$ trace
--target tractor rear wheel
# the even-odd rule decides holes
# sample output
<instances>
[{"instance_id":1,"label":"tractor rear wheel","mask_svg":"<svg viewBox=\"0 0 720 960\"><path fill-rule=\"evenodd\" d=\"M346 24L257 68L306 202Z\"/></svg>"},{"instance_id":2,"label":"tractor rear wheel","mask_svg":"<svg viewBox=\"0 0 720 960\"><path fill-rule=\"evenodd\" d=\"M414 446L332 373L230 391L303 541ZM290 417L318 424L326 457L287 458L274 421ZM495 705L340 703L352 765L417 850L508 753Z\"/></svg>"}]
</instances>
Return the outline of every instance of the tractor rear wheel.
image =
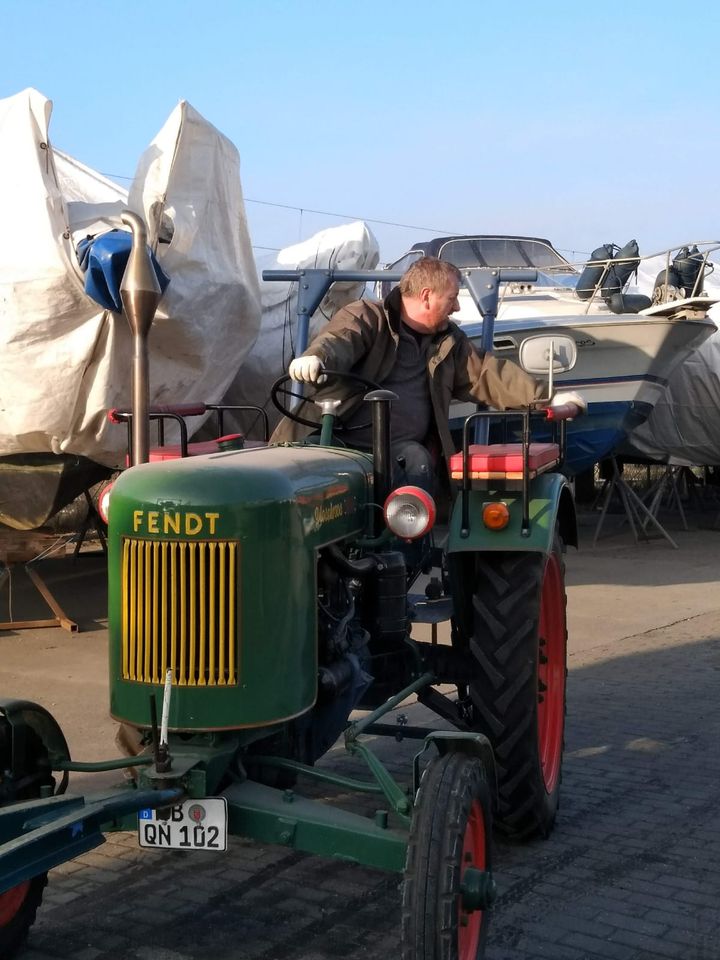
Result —
<instances>
[{"instance_id":1,"label":"tractor rear wheel","mask_svg":"<svg viewBox=\"0 0 720 960\"><path fill-rule=\"evenodd\" d=\"M473 600L473 634L469 644L474 667L470 688L472 727L489 737L495 753L499 804L494 816L498 830L514 840L538 835L547 837L552 829L558 808L564 733L566 682L566 601L561 541L557 535L550 553L492 553L476 555Z\"/></svg>"},{"instance_id":2,"label":"tractor rear wheel","mask_svg":"<svg viewBox=\"0 0 720 960\"><path fill-rule=\"evenodd\" d=\"M411 826L403 888L402 913L402 960L476 960L483 956L488 924L488 908L494 898L494 885L491 875L491 804L482 763L476 757L457 752L434 758L424 772L418 793Z\"/></svg>"},{"instance_id":3,"label":"tractor rear wheel","mask_svg":"<svg viewBox=\"0 0 720 960\"><path fill-rule=\"evenodd\" d=\"M0 893L0 958L10 958L24 942L30 928L34 922L37 910L41 903L44 889L47 883L47 873L43 873L10 889L4 893Z\"/></svg>"}]
</instances>

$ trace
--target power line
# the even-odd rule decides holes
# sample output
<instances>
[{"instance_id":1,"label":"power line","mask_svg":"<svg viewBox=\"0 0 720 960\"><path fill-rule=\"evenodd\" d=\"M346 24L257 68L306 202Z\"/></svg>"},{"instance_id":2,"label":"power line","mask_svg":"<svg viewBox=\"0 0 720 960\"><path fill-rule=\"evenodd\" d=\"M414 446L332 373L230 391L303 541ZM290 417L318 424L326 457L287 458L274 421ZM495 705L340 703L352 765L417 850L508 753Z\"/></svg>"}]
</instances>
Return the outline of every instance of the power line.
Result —
<instances>
[{"instance_id":1,"label":"power line","mask_svg":"<svg viewBox=\"0 0 720 960\"><path fill-rule=\"evenodd\" d=\"M301 214L306 213L349 220L360 220L365 222L432 233L442 236L461 236L466 235L461 231L426 227L379 219L320 210L294 205L255 199L244 197L245 203L250 203L295 211ZM110 179L131 181L135 178L124 176L104 173L100 174ZM555 247L555 249L562 253L570 254L574 257L578 253L585 256L583 252ZM283 248L268 247L257 245L252 245L254 249L276 252Z\"/></svg>"},{"instance_id":2,"label":"power line","mask_svg":"<svg viewBox=\"0 0 720 960\"><path fill-rule=\"evenodd\" d=\"M445 235L455 235L460 231L454 231L436 228L424 227L379 219L345 214L308 208L300 206L255 199L246 197L244 202L290 210L302 213L309 213L318 215L335 217L350 220L361 220L366 222ZM114 174L104 173L100 175L115 180L124 180L131 181L135 178ZM263 248L267 249L281 249L279 248Z\"/></svg>"},{"instance_id":3,"label":"power line","mask_svg":"<svg viewBox=\"0 0 720 960\"><path fill-rule=\"evenodd\" d=\"M319 215L336 217L344 219L355 220L362 220L366 222L398 227L447 235L457 235L458 231L453 231L437 228L431 228L372 218L338 213L261 200L245 198L245 202L253 203L297 211L301 213L310 213Z\"/></svg>"}]
</instances>

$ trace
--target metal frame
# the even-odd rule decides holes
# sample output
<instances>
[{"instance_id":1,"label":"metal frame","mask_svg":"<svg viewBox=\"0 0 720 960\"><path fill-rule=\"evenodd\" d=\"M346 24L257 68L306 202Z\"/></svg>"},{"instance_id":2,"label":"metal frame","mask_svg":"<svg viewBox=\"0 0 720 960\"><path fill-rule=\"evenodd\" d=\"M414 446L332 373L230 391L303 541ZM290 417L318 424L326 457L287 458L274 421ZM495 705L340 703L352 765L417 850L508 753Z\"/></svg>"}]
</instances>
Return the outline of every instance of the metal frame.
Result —
<instances>
[{"instance_id":1,"label":"metal frame","mask_svg":"<svg viewBox=\"0 0 720 960\"><path fill-rule=\"evenodd\" d=\"M0 573L0 588L7 579L10 590L10 582L11 570L22 565L28 578L55 616L51 618L24 621L14 620L0 622L0 631L31 629L50 627L60 627L69 632L77 632L79 628L77 623L69 618L39 574L28 564L18 564L8 560Z\"/></svg>"},{"instance_id":2,"label":"metal frame","mask_svg":"<svg viewBox=\"0 0 720 960\"><path fill-rule=\"evenodd\" d=\"M462 448L463 472L461 491L461 520L460 537L467 538L470 532L469 509L469 501L472 488L469 466L470 462L469 447L471 442L470 433L470 423L480 419L501 418L506 422L511 418L522 418L522 437L523 475L521 482L522 500L522 515L521 534L525 537L530 535L529 502L530 474L529 467L529 448L531 440L530 422L534 414L530 407L523 412L503 411L479 411L466 417L463 427L463 444ZM567 433L565 421L547 421L543 415L543 420L552 424L553 442L558 442L560 455L557 467L561 466L565 458L566 452ZM504 481L498 480L497 485L502 486ZM542 416L537 413L538 419ZM559 437L556 436L559 428Z\"/></svg>"}]
</instances>

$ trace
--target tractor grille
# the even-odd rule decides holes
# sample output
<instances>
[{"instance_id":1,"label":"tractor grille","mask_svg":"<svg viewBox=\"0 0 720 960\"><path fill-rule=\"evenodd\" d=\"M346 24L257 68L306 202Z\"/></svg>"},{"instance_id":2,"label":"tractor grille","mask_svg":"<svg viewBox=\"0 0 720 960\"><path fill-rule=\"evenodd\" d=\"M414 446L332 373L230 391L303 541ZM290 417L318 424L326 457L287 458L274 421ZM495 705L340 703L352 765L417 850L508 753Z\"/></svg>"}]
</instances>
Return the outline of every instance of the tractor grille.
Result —
<instances>
[{"instance_id":1,"label":"tractor grille","mask_svg":"<svg viewBox=\"0 0 720 960\"><path fill-rule=\"evenodd\" d=\"M174 684L190 686L221 686L237 684L237 587L239 546L236 542L178 541L158 541L124 538L122 561L122 674L124 679L149 683L163 683L167 669L172 669Z\"/></svg>"}]
</instances>

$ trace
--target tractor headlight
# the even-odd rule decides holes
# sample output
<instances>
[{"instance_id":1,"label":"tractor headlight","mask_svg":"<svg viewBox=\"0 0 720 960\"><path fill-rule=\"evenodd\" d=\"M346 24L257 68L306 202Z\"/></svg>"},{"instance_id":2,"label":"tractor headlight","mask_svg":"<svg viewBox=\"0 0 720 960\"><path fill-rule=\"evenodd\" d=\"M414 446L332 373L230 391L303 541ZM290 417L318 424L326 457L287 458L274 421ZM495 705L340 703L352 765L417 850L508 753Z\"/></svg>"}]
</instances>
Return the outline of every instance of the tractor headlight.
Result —
<instances>
[{"instance_id":1,"label":"tractor headlight","mask_svg":"<svg viewBox=\"0 0 720 960\"><path fill-rule=\"evenodd\" d=\"M395 536L405 540L414 540L426 534L432 527L435 521L436 513L436 508L434 500L427 492L416 486L404 486L396 489L388 497L384 506L384 514L386 525Z\"/></svg>"},{"instance_id":2,"label":"tractor headlight","mask_svg":"<svg viewBox=\"0 0 720 960\"><path fill-rule=\"evenodd\" d=\"M114 483L111 481L104 486L100 492L97 501L97 511L105 524L107 525L109 513L109 504L110 494Z\"/></svg>"}]
</instances>

